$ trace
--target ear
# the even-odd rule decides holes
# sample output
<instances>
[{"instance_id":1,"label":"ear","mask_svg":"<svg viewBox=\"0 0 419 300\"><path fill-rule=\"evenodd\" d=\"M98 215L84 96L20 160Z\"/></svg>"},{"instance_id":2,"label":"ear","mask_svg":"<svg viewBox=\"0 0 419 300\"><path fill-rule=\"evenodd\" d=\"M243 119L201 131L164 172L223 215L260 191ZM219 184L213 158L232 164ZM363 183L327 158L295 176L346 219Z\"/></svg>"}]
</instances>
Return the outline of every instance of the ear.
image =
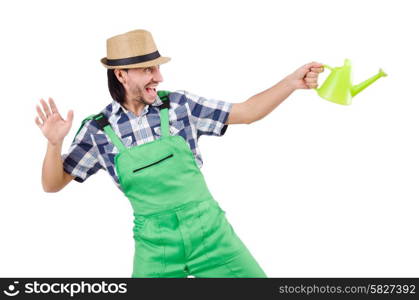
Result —
<instances>
[{"instance_id":1,"label":"ear","mask_svg":"<svg viewBox=\"0 0 419 300\"><path fill-rule=\"evenodd\" d=\"M126 72L121 69L114 69L114 73L116 78L117 78L120 83L124 85L126 83L127 79L127 72Z\"/></svg>"}]
</instances>

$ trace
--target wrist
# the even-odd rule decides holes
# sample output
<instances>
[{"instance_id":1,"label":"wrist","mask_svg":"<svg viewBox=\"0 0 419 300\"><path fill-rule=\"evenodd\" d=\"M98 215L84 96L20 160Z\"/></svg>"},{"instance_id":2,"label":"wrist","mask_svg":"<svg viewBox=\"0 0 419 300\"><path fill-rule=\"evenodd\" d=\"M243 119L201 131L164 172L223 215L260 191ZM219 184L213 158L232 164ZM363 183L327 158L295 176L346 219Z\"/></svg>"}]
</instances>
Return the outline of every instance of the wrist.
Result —
<instances>
[{"instance_id":1,"label":"wrist","mask_svg":"<svg viewBox=\"0 0 419 300\"><path fill-rule=\"evenodd\" d=\"M48 140L48 147L51 148L61 149L63 142L63 140L56 141L52 141Z\"/></svg>"},{"instance_id":2,"label":"wrist","mask_svg":"<svg viewBox=\"0 0 419 300\"><path fill-rule=\"evenodd\" d=\"M288 76L279 82L291 93L298 89L298 87L293 79L289 76Z\"/></svg>"}]
</instances>

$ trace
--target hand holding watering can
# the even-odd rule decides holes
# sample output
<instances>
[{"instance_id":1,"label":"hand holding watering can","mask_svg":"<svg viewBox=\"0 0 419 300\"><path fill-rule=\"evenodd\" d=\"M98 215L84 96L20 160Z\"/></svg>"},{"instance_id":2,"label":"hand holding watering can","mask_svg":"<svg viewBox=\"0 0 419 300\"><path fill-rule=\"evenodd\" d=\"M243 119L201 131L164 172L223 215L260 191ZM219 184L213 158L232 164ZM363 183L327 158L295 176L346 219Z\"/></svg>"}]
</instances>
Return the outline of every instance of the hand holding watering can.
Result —
<instances>
[{"instance_id":1,"label":"hand holding watering can","mask_svg":"<svg viewBox=\"0 0 419 300\"><path fill-rule=\"evenodd\" d=\"M361 83L356 85L352 85L351 72L351 64L349 59L345 59L344 66L333 68L327 65L316 63L307 64L299 69L289 76L297 86L295 87L304 89L311 88L315 88L319 96L325 99L338 104L347 105L351 104L353 97L370 85L378 79L387 75L382 69L375 75ZM324 71L322 67L328 68L331 72L320 88L317 88L317 81L319 73Z\"/></svg>"},{"instance_id":2,"label":"hand holding watering can","mask_svg":"<svg viewBox=\"0 0 419 300\"><path fill-rule=\"evenodd\" d=\"M308 89L317 87L317 81L319 73L323 72L323 64L316 62L312 62L301 67L291 74L287 76L287 80L290 85L295 89Z\"/></svg>"}]
</instances>

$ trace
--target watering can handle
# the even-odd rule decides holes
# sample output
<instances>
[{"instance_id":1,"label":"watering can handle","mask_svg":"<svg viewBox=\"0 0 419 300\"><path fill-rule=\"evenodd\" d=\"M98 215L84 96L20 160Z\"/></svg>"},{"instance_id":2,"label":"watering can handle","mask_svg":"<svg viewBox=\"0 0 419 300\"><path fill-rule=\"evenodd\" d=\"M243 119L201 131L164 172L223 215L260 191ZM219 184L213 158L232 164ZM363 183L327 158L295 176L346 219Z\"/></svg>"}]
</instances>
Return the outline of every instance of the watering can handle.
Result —
<instances>
[{"instance_id":1,"label":"watering can handle","mask_svg":"<svg viewBox=\"0 0 419 300\"><path fill-rule=\"evenodd\" d=\"M327 68L332 71L333 69L333 68L325 64L323 64L323 67Z\"/></svg>"},{"instance_id":2,"label":"watering can handle","mask_svg":"<svg viewBox=\"0 0 419 300\"><path fill-rule=\"evenodd\" d=\"M334 69L328 65L324 64L323 63L323 67L324 67L330 70L331 71ZM314 90L318 91L319 89L320 88L315 88Z\"/></svg>"}]
</instances>

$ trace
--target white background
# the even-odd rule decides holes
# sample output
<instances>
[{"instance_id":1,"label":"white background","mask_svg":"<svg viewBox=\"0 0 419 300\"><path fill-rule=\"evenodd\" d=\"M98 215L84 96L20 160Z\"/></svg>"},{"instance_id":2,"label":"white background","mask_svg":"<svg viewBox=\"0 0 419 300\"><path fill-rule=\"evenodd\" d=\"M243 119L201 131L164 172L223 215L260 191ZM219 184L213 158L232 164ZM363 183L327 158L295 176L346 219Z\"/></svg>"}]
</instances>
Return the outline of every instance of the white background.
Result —
<instances>
[{"instance_id":1,"label":"white background","mask_svg":"<svg viewBox=\"0 0 419 300\"><path fill-rule=\"evenodd\" d=\"M34 122L36 105L41 97L53 96L63 116L69 108L75 111L74 124L62 150L67 149L82 119L99 111L111 101L107 88L106 73L99 60L106 55L105 40L114 35L141 28L151 31L162 55L171 57L172 61L161 68L165 80L160 89L182 89L206 97L238 103L271 86L305 63L317 61L334 66L341 66L345 58L351 59L353 66L353 82L357 83L375 74L380 67L389 74L355 97L351 106L342 106L323 100L312 90L298 90L264 119L250 125L231 125L223 138L204 137L199 141L204 160L203 172L211 191L227 214L229 220L269 277L380 276L419 276L418 208L419 126L417 30L419 26L415 1L231 1L38 1L2 1L0 5L1 103L1 119L0 276L103 277L129 277L131 273L133 250L131 205L103 170L82 184L73 182L57 194L44 193L41 186L41 168L47 142Z\"/></svg>"}]
</instances>

